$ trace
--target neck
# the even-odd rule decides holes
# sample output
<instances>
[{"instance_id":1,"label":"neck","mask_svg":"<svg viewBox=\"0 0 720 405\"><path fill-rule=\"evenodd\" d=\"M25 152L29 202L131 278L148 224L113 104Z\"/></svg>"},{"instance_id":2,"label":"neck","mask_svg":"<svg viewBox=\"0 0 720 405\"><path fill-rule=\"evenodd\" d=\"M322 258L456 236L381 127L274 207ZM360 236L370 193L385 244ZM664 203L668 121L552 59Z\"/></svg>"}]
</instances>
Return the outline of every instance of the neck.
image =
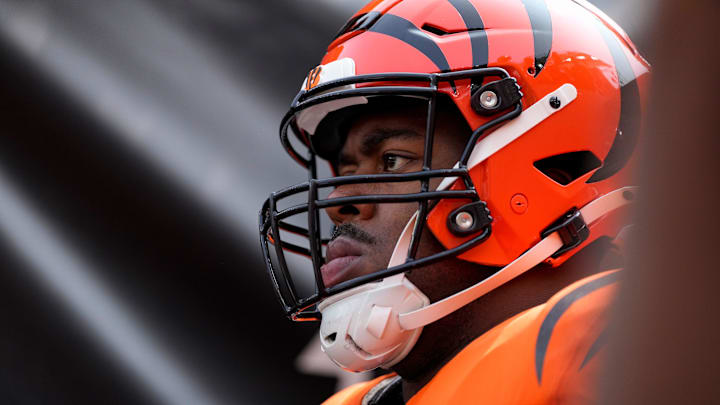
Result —
<instances>
[{"instance_id":1,"label":"neck","mask_svg":"<svg viewBox=\"0 0 720 405\"><path fill-rule=\"evenodd\" d=\"M403 396L406 402L428 383L443 366L468 344L498 324L523 311L544 303L560 290L576 281L609 268L599 265L612 247L607 239L601 239L585 248L559 267L554 268L541 264L506 284L447 316L425 327L416 345L406 358L393 368L403 378ZM490 275L486 271L478 270L472 265L464 263L464 267L473 269L476 275L468 286L478 282L477 274L481 274L481 279ZM439 297L431 297L432 302L449 295L445 294Z\"/></svg>"}]
</instances>

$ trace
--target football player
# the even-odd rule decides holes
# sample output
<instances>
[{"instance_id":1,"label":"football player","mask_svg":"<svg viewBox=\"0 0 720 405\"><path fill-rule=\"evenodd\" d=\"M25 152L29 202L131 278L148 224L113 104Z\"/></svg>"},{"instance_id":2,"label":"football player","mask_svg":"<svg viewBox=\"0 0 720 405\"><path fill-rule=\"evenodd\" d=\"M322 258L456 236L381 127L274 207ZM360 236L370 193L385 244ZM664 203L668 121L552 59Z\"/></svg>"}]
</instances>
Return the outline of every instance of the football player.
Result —
<instances>
[{"instance_id":1,"label":"football player","mask_svg":"<svg viewBox=\"0 0 720 405\"><path fill-rule=\"evenodd\" d=\"M374 0L355 14L332 41L320 65L311 70L281 124L280 141L291 156L308 171L308 181L273 193L260 211L260 237L266 264L278 297L287 315L295 321L319 320L321 349L340 367L354 372L382 368L393 371L372 381L349 387L326 401L330 404L546 403L591 401L595 396L592 381L602 361L609 304L621 276L622 242L635 192L631 178L650 68L627 36L612 20L584 0ZM303 268L295 256L309 258L309 265ZM331 176L320 175L328 166Z\"/></svg>"}]
</instances>

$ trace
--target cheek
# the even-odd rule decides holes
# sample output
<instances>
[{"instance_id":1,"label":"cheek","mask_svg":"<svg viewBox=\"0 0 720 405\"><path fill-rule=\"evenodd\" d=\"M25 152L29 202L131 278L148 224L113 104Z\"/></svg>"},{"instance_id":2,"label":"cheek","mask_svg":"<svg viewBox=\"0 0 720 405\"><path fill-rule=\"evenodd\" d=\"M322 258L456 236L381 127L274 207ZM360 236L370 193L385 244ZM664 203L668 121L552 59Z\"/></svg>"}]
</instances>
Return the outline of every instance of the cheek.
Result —
<instances>
[{"instance_id":1,"label":"cheek","mask_svg":"<svg viewBox=\"0 0 720 405\"><path fill-rule=\"evenodd\" d=\"M398 238L412 216L417 211L419 207L418 203L412 202L410 203L381 203L376 205L376 214L373 223L379 241L382 240L383 246L379 246L383 251L390 250L387 254L387 259L389 259L391 253L394 248ZM378 184L377 194L408 194L420 192L421 188L419 182L408 182L406 183L384 184ZM431 182L431 190L433 186ZM430 231L422 233L426 234Z\"/></svg>"},{"instance_id":2,"label":"cheek","mask_svg":"<svg viewBox=\"0 0 720 405\"><path fill-rule=\"evenodd\" d=\"M375 229L374 233L378 243L374 246L379 260L386 266L394 249L400 235L410 219L417 209L417 203L387 204L378 204L376 214L373 225Z\"/></svg>"},{"instance_id":3,"label":"cheek","mask_svg":"<svg viewBox=\"0 0 720 405\"><path fill-rule=\"evenodd\" d=\"M374 247L373 261L378 268L386 266L390 258L401 233L414 213L418 210L418 203L377 203L374 218L366 226L373 227L371 231L377 242ZM383 183L373 185L373 194L401 194L416 193L420 191L420 182L394 183L393 184ZM423 239L420 249L438 251L434 244L424 240L431 233L426 229L423 233ZM420 253L420 257L427 255Z\"/></svg>"},{"instance_id":4,"label":"cheek","mask_svg":"<svg viewBox=\"0 0 720 405\"><path fill-rule=\"evenodd\" d=\"M434 140L433 151L432 168L437 169L453 167L458 161L465 147L467 139L456 135L452 136L446 133L442 133L439 137Z\"/></svg>"},{"instance_id":5,"label":"cheek","mask_svg":"<svg viewBox=\"0 0 720 405\"><path fill-rule=\"evenodd\" d=\"M387 203L385 204L378 204L377 213L378 211L377 219L378 225L380 229L380 233L388 235L395 240L399 237L401 232L408 222L413 214L417 211L418 207L417 203Z\"/></svg>"},{"instance_id":6,"label":"cheek","mask_svg":"<svg viewBox=\"0 0 720 405\"><path fill-rule=\"evenodd\" d=\"M365 192L368 194L405 194L416 193L421 190L421 185L419 181L409 181L411 182L389 183L381 183L369 184Z\"/></svg>"}]
</instances>

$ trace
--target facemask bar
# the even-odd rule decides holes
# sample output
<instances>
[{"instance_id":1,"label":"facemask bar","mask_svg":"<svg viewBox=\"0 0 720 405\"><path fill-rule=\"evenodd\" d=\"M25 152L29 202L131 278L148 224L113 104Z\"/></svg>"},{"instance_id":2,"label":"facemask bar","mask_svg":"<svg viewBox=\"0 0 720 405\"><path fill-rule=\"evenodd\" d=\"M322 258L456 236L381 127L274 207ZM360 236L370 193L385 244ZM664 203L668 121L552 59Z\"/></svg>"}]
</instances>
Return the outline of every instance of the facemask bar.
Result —
<instances>
[{"instance_id":1,"label":"facemask bar","mask_svg":"<svg viewBox=\"0 0 720 405\"><path fill-rule=\"evenodd\" d=\"M457 247L423 258L415 258L429 208L429 202L447 198L480 201L467 169L467 161L477 140L489 129L520 114L523 106L518 102L514 108L474 130L467 143L456 168L431 170L431 165L438 83L447 81L455 89L455 80L474 78L495 77L506 78L510 75L502 68L479 68L461 71L435 74L397 73L354 76L329 82L298 94L284 118L280 128L281 142L291 157L309 170L308 182L295 185L271 194L260 211L259 226L261 245L267 269L277 296L286 314L293 320L320 320L320 313L313 311L314 305L326 297L396 274L459 255L485 240L491 234L489 225L478 235ZM300 111L317 104L344 98L383 96L407 96L426 99L428 104L423 170L411 173L346 176L317 180L316 158L306 134L297 127L295 118ZM324 285L320 268L323 263L322 248L330 240L321 240L319 231L320 211L330 207L359 204L401 203L402 202L418 202L418 218L414 227L407 259L405 263L342 282L329 288ZM319 200L318 190L342 185L399 182L420 181L421 189L416 194L362 195ZM285 260L285 250L312 258L316 292L308 297L299 297ZM434 178L455 178L463 181L465 190L429 190L429 181ZM373 82L426 82L428 87L408 86L383 86L352 88L346 86ZM302 193L308 193L308 202L280 210L276 207L279 200ZM280 230L294 233L309 240L310 249L281 241ZM295 149L288 138L288 128L292 128L299 141L308 146L309 158L305 157ZM303 213L308 214L308 228L287 223L286 218ZM270 254L272 244L279 269L274 268Z\"/></svg>"}]
</instances>

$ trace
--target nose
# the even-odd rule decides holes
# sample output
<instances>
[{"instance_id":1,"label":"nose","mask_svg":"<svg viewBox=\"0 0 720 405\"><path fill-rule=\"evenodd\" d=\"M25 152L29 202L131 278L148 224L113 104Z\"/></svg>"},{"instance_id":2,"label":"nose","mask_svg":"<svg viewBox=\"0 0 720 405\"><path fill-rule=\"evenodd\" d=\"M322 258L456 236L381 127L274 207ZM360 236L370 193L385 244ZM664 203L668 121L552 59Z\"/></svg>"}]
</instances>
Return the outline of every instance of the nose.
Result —
<instances>
[{"instance_id":1,"label":"nose","mask_svg":"<svg viewBox=\"0 0 720 405\"><path fill-rule=\"evenodd\" d=\"M334 206L326 208L327 213L335 225L362 220L367 220L375 216L376 204L343 204L345 205ZM360 185L344 185L338 187L329 194L327 199L365 195L369 194L366 186Z\"/></svg>"}]
</instances>

